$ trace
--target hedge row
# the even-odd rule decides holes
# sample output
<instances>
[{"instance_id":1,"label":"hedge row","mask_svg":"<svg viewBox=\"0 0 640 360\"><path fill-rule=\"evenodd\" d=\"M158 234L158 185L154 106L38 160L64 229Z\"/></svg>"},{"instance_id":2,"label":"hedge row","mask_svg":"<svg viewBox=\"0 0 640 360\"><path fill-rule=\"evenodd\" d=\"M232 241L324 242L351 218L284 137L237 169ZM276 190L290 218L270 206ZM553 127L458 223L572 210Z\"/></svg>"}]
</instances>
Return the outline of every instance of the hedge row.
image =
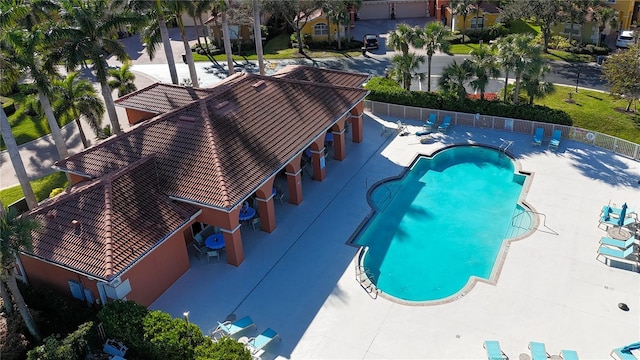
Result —
<instances>
[{"instance_id":1,"label":"hedge row","mask_svg":"<svg viewBox=\"0 0 640 360\"><path fill-rule=\"evenodd\" d=\"M367 83L366 88L371 91L366 100L383 102L400 105L449 111L469 113L520 119L571 126L573 121L566 112L539 105L531 105L524 103L514 104L497 101L486 101L466 99L461 100L455 97L441 94L417 91L407 91L399 87L393 80L382 78L373 78Z\"/></svg>"}]
</instances>

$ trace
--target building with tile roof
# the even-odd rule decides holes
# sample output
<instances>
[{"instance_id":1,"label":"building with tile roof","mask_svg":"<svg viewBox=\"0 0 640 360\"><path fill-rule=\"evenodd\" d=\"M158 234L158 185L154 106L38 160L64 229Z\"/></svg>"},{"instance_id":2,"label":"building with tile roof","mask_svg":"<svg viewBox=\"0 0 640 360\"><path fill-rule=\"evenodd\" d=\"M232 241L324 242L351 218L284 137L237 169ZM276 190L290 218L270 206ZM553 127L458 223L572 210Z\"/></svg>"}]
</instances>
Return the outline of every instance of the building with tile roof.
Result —
<instances>
[{"instance_id":1,"label":"building with tile roof","mask_svg":"<svg viewBox=\"0 0 640 360\"><path fill-rule=\"evenodd\" d=\"M275 177L282 172L286 173L288 201L295 205L302 203L301 166L304 151L308 149L314 180L322 181L325 177L325 137L331 133L335 160L345 159L346 124L351 123L353 143L362 141L362 102L368 91L361 88L368 75L306 67L288 67L273 77L239 73L209 89L196 89L172 85L155 84L119 99L117 103L127 109L132 128L80 153L56 162L55 167L70 174L73 184L66 192L28 213L42 225L35 233L33 249L21 254L19 267L29 280L48 284L90 301L99 298L101 302L124 297L148 306L189 268L188 244L193 241L192 223L198 222L214 226L224 238L228 263L239 266L244 258L241 233L242 205L255 197L261 230L271 232L276 226L273 189Z\"/></svg>"}]
</instances>

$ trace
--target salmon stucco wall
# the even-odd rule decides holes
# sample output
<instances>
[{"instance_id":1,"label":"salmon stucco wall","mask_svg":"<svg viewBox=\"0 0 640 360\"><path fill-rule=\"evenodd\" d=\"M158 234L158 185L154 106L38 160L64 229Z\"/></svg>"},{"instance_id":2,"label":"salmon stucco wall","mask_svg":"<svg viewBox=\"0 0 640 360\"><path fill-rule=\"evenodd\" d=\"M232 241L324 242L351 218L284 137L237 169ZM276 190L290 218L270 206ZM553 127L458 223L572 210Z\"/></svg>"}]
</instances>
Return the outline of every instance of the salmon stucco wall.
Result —
<instances>
[{"instance_id":1,"label":"salmon stucco wall","mask_svg":"<svg viewBox=\"0 0 640 360\"><path fill-rule=\"evenodd\" d=\"M32 257L21 254L20 259L30 284L36 286L42 286L50 288L62 295L72 297L71 291L68 282L70 280L80 282L85 289L90 289L94 299L99 299L99 294L97 290L97 281L78 274L69 270L63 268L40 260Z\"/></svg>"},{"instance_id":2,"label":"salmon stucco wall","mask_svg":"<svg viewBox=\"0 0 640 360\"><path fill-rule=\"evenodd\" d=\"M126 111L128 122L131 125L147 119L149 119L159 114L156 114L152 113L135 109L133 109L127 108Z\"/></svg>"},{"instance_id":3,"label":"salmon stucco wall","mask_svg":"<svg viewBox=\"0 0 640 360\"><path fill-rule=\"evenodd\" d=\"M189 269L190 265L188 254L183 231L178 231L139 262L122 276L122 280L129 279L132 291L125 297L129 300L132 300L145 306L149 306L180 277ZM192 226L190 221L188 226Z\"/></svg>"}]
</instances>

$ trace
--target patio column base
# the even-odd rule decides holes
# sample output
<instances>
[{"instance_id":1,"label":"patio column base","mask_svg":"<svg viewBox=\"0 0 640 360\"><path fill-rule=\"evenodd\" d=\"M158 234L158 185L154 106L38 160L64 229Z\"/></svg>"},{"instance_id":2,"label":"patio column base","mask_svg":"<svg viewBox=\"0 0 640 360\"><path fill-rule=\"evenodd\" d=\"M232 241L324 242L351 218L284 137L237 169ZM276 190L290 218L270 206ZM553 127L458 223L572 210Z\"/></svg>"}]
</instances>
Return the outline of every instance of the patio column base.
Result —
<instances>
[{"instance_id":1,"label":"patio column base","mask_svg":"<svg viewBox=\"0 0 640 360\"><path fill-rule=\"evenodd\" d=\"M303 202L302 183L302 177L301 160L302 154L298 154L285 168L286 172L289 198L289 203L294 205L298 205Z\"/></svg>"},{"instance_id":2,"label":"patio column base","mask_svg":"<svg viewBox=\"0 0 640 360\"><path fill-rule=\"evenodd\" d=\"M334 159L340 161L344 160L346 157L345 129L341 131L337 132L333 132L334 142L333 141L334 151Z\"/></svg>"},{"instance_id":3,"label":"patio column base","mask_svg":"<svg viewBox=\"0 0 640 360\"><path fill-rule=\"evenodd\" d=\"M244 254L240 229L240 225L231 231L222 229L223 234L225 243L225 249L228 263L235 266L239 266L244 260Z\"/></svg>"},{"instance_id":4,"label":"patio column base","mask_svg":"<svg viewBox=\"0 0 640 360\"><path fill-rule=\"evenodd\" d=\"M352 127L352 141L355 143L359 143L363 141L363 133L362 116L364 108L363 101L351 110L351 116L350 116Z\"/></svg>"},{"instance_id":5,"label":"patio column base","mask_svg":"<svg viewBox=\"0 0 640 360\"><path fill-rule=\"evenodd\" d=\"M273 178L265 184L256 192L256 199L258 203L258 212L260 219L260 226L261 230L270 233L276 228L276 220L272 189L273 189Z\"/></svg>"}]
</instances>

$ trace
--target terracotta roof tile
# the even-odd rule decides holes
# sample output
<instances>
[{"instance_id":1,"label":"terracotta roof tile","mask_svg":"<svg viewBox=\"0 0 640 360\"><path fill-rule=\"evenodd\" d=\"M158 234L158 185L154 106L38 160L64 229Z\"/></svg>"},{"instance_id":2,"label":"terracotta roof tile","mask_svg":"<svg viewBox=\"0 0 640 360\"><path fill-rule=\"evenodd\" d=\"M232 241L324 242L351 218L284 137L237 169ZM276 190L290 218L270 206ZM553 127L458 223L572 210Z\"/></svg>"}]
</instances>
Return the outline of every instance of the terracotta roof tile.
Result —
<instances>
[{"instance_id":1,"label":"terracotta roof tile","mask_svg":"<svg viewBox=\"0 0 640 360\"><path fill-rule=\"evenodd\" d=\"M146 121L129 131L57 163L62 170L99 177L122 168L147 155L155 154L161 190L166 194L214 207L231 209L252 193L265 181L280 170L293 158L366 96L366 90L317 82L243 74L215 88L216 93L176 110Z\"/></svg>"},{"instance_id":2,"label":"terracotta roof tile","mask_svg":"<svg viewBox=\"0 0 640 360\"><path fill-rule=\"evenodd\" d=\"M294 79L319 83L353 87L361 87L362 84L368 80L370 76L366 74L327 69L316 68L298 65L287 65L274 74L273 77Z\"/></svg>"},{"instance_id":3,"label":"terracotta roof tile","mask_svg":"<svg viewBox=\"0 0 640 360\"><path fill-rule=\"evenodd\" d=\"M204 98L212 93L212 89L203 89L160 83L156 83L145 88L126 95L114 101L118 105L123 107L145 111L157 114L161 114L183 106L196 100Z\"/></svg>"},{"instance_id":4,"label":"terracotta roof tile","mask_svg":"<svg viewBox=\"0 0 640 360\"><path fill-rule=\"evenodd\" d=\"M94 181L79 184L71 188L68 192L53 199L26 215L37 220L42 226L33 233L33 250L24 252L42 259L65 266L81 273L107 280L117 275L128 267L196 213L198 209L188 204L174 202L158 191L159 184L154 156L148 156L119 171Z\"/></svg>"}]
</instances>

